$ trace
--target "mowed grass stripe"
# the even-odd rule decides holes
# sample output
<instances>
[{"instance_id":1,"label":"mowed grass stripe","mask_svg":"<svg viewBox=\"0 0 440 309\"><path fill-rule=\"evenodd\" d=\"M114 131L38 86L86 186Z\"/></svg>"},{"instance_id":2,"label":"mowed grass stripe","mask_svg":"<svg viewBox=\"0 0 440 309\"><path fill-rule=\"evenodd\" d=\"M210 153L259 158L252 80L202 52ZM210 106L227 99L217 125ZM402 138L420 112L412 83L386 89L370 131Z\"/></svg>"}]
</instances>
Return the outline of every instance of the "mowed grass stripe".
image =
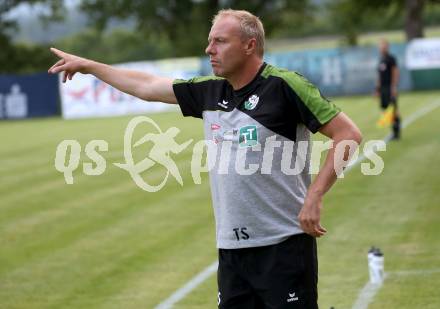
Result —
<instances>
[{"instance_id":1,"label":"mowed grass stripe","mask_svg":"<svg viewBox=\"0 0 440 309\"><path fill-rule=\"evenodd\" d=\"M55 151L56 147L54 147L53 154L44 155L51 159L44 162L33 163L29 166L20 165L20 166L7 172L1 174L0 183L0 195L5 196L8 194L14 193L15 189L20 186L24 189L20 191L24 191L26 184L30 187L43 182L49 178L58 178L64 180L64 174L56 169L55 164ZM122 148L114 151L103 152L99 153L106 159L107 168L112 167L114 162L124 162L124 153ZM83 171L83 163L94 163L83 154L77 168L73 173L74 177L74 183L76 184L80 182L79 177L86 176Z\"/></svg>"},{"instance_id":2,"label":"mowed grass stripe","mask_svg":"<svg viewBox=\"0 0 440 309\"><path fill-rule=\"evenodd\" d=\"M2 198L0 202L0 210L2 213L0 220L9 220L7 211L12 209L13 214L22 213L20 209L26 212L26 208L21 208L27 204L20 201L34 198L36 194L50 191L55 195L60 192L64 195L64 192L57 189L64 185L63 174L56 172L52 162L47 166L47 170L52 172L42 174L43 178L38 179L31 177L24 180L16 190L10 190L5 193L1 192ZM173 120L177 115L176 113L169 113L161 115L157 115L158 121L161 125L163 129L175 124ZM111 132L116 131L122 139L124 130L126 125L131 118L124 118L119 120L118 129L116 130L112 127L114 120L110 121L107 125L109 129L104 131ZM180 121L178 126L183 131L194 127L197 121L187 121ZM74 172L74 182L76 183L82 180L86 176L82 173L81 164L79 170ZM109 153L111 159L107 159L107 167L113 162L125 161L122 159L116 160L114 151ZM185 154L192 150L188 149L175 157L177 163L186 159ZM121 139L118 143L110 144L110 149L116 149L116 153L121 153ZM53 157L55 152L55 146L49 150L53 152ZM83 191L82 187L74 187L79 191ZM43 205L38 205L38 207L46 207L43 198ZM118 147L114 148L116 144ZM81 122L77 124L83 124Z\"/></svg>"},{"instance_id":3,"label":"mowed grass stripe","mask_svg":"<svg viewBox=\"0 0 440 309\"><path fill-rule=\"evenodd\" d=\"M119 133L112 133L110 132L106 135L97 135L84 132L81 136L60 130L55 137L46 143L40 143L32 149L29 149L17 151L17 154L5 155L0 155L2 163L0 170L1 175L13 174L16 172L26 172L28 169L36 166L45 164L53 166L57 147L63 140L75 140L79 142L81 146L82 156L85 156L84 151L86 144L92 140L97 140L102 139L108 142L109 146L108 152L103 152L103 155L116 152L114 150L121 151L122 147L124 128L121 128ZM14 145L12 141L10 145Z\"/></svg>"},{"instance_id":4,"label":"mowed grass stripe","mask_svg":"<svg viewBox=\"0 0 440 309\"><path fill-rule=\"evenodd\" d=\"M177 196L178 198L180 197L178 196ZM166 213L163 214L166 215Z\"/></svg>"},{"instance_id":5,"label":"mowed grass stripe","mask_svg":"<svg viewBox=\"0 0 440 309\"><path fill-rule=\"evenodd\" d=\"M107 200L111 201L114 196L119 199L126 198L120 194L129 194L133 193L137 196L139 195L150 194L138 188L134 182L129 177L121 178L118 176L129 176L118 170L116 174L109 179L113 180L105 185L100 184L96 189L91 188L90 185L85 184L78 187L82 188L82 194L74 197L68 193L73 194L66 188L64 194L70 197L59 202L59 204L51 205L47 208L39 207L33 212L26 212L25 215L9 222L5 219L5 224L0 227L2 234L6 237L10 234L16 237L21 234L27 233L34 233L33 227L38 226L45 226L49 223L54 222L58 222L78 212L84 211L91 207L95 207L97 203L101 201L105 202ZM165 175L163 171L157 170L149 174L149 180L153 183L157 183L162 180ZM188 168L190 163L187 163L183 168ZM169 183L175 181L170 178ZM85 188L91 189L89 191L83 190ZM59 196L64 199L63 193ZM175 185L169 184L173 189ZM37 205L30 205L35 208ZM188 184L188 177L185 177L186 178ZM69 186L68 188L74 188Z\"/></svg>"},{"instance_id":6,"label":"mowed grass stripe","mask_svg":"<svg viewBox=\"0 0 440 309\"><path fill-rule=\"evenodd\" d=\"M23 208L23 212L26 216L25 222L22 223L33 223L35 224L44 231L46 225L51 226L45 219L47 219L48 218L44 216L45 215L49 213L49 217L54 213L50 211L43 215L43 217L43 222L40 222L37 217L37 219L33 218L29 218L31 211L29 210L34 210L37 215L41 214L42 207L40 206L45 206L45 204L41 205L41 203L37 202L35 204L35 199L32 201L34 205L30 205L25 203L23 203L23 205L27 206ZM117 195L122 193L128 189L130 189L130 190L134 188L140 191L134 184L131 180L129 176L125 172L121 172L127 177L125 179L127 180L125 185L122 191L120 185L116 190L114 189L109 190L102 192L104 193L99 193L99 190L94 192L94 196L99 198L99 199L98 199L95 198L94 202L99 202L100 199L102 199L111 198L112 193L113 194ZM68 194L73 192L66 192L58 191L54 191L57 192L61 192L61 193L60 197L67 196L67 200L74 200L73 205L78 205L78 203L81 205L83 201L86 208L87 206L86 202L89 202L90 194L84 188L78 187L81 188L79 192L81 192L85 193L86 197L85 199L79 199L73 194L71 194L70 199ZM6 218L3 214L2 219L4 219L7 223L7 221L12 222L8 225L11 227L12 225L14 230L12 232L20 230L18 231L23 231L18 229L20 229L20 225L15 225L14 221L10 221L10 218ZM47 202L47 206L52 207L52 208L58 204L52 202L54 202L54 197L53 195L49 197L49 199L52 204ZM53 219L60 219L56 216L60 214L65 214L66 207L63 207L63 210L60 212L55 211L55 215ZM36 231L32 227L27 226L26 230L33 236L35 236L34 232ZM47 198L47 194L40 194L39 197L42 197L43 201ZM189 162L188 158L182 155L181 159L187 162ZM17 234L12 233L12 236L14 240L17 238ZM116 180L123 179L118 176L118 177L113 178ZM15 208L12 210L16 211L17 205L14 205ZM107 184L113 186L112 182ZM9 236L7 235L9 234L5 233L2 235ZM38 247L38 245L34 245L34 247ZM60 205L64 204L61 201ZM31 208L25 209L30 206ZM65 222L62 219L61 222ZM16 241L15 243L20 243ZM25 201L29 202L28 200ZM96 194L98 191L97 195ZM123 202L122 205L124 204Z\"/></svg>"},{"instance_id":7,"label":"mowed grass stripe","mask_svg":"<svg viewBox=\"0 0 440 309\"><path fill-rule=\"evenodd\" d=\"M174 209L182 206L171 203L172 212L158 212L158 218L160 224L146 234L154 238L154 246L146 248L143 253L144 257L140 257L137 271L124 274L117 274L116 281L109 282L109 286L98 286L107 279L107 275L96 277L85 286L80 285L66 297L66 300L54 305L53 308L57 308L61 304L76 304L72 307L81 307L85 305L91 307L106 308L111 302L113 307L136 308L143 307L150 308L166 293L173 289L173 285L182 283L199 270L199 265L203 265L207 260L212 259L215 254L213 243L214 236L213 229L213 219L208 205L202 210L199 205L194 207L188 206L184 209ZM130 260L110 265L113 269L125 268L125 264L130 265ZM195 187L184 194L188 197L194 196L194 190L199 192L200 188ZM183 214L187 215L192 213L197 212L196 218L180 219ZM81 299L77 297L79 291L83 291L87 296ZM205 194L203 199L191 199L199 202L207 199L209 195ZM160 203L153 207L162 207ZM184 198L177 194L177 198ZM168 219L171 222L163 222ZM164 214L167 219L163 219Z\"/></svg>"},{"instance_id":8,"label":"mowed grass stripe","mask_svg":"<svg viewBox=\"0 0 440 309\"><path fill-rule=\"evenodd\" d=\"M75 287L71 297L66 296L64 302L68 303L72 299L78 298L78 290L82 290L90 283L96 291L106 285L107 280L113 277L112 272L129 267L138 258L142 260L142 256L137 256L137 248L149 250L151 255L158 254L158 258L168 250L174 250L173 247L182 247L179 237L185 238L189 243L193 240L190 232L184 227L188 225L194 228L211 229L212 227L201 222L193 223L190 216L185 220L178 220L184 215L195 211L199 213L202 209L188 207L186 208L173 204L174 197L184 200L195 193L199 188L195 186L187 191L183 190L177 194L162 198L158 201L153 200L151 205L141 208L141 210L126 216L121 220L108 224L94 232L89 231L76 241L67 247L55 251L49 256L34 263L25 266L13 272L22 276L38 271L42 273L48 272L45 278L50 284L52 276L58 277L57 270L64 272L67 277L72 271L68 269L69 265L75 270L87 272L85 282L81 282L81 278L73 278L75 282L65 283ZM86 302L93 301L95 293L87 288L84 293L90 293L90 299L82 299ZM67 286L58 292L63 295L71 292ZM148 254L145 254L145 268L150 266ZM118 279L112 284L117 286L122 277ZM161 220L162 216L167 216L169 221ZM92 279L95 274L100 285ZM211 216L208 207L204 212ZM79 273L72 273L73 277ZM80 261L86 264L81 266ZM202 219L196 217L196 221ZM206 230L200 234L206 234ZM202 221L206 222L205 216ZM96 224L101 225L101 221ZM133 248L127 246L131 244Z\"/></svg>"},{"instance_id":9,"label":"mowed grass stripe","mask_svg":"<svg viewBox=\"0 0 440 309\"><path fill-rule=\"evenodd\" d=\"M2 238L6 240L2 250L8 256L17 256L16 258L4 261L0 267L0 272L10 270L20 265L23 261L41 258L53 249L53 247L62 242L66 245L75 240L80 234L95 231L101 224L110 220L100 221L108 216L115 220L119 220L130 211L136 210L140 211L142 204L138 206L128 203L135 198L141 199L143 195L149 194L142 191L131 181L127 181L115 187L109 186L93 192L90 196L86 196L81 199L72 199L66 203L60 204L61 208L53 208L48 211L42 213L38 212L34 213L34 216L28 217L22 222L18 221L17 224L9 223L2 231ZM176 182L169 181L170 190L177 188L182 189ZM47 235L48 231L59 231L59 233L51 233ZM20 244L18 250L16 250L16 244ZM157 180L162 176L157 175ZM112 200L115 196L117 200Z\"/></svg>"},{"instance_id":10,"label":"mowed grass stripe","mask_svg":"<svg viewBox=\"0 0 440 309\"><path fill-rule=\"evenodd\" d=\"M1 161L0 170L0 175L22 168L31 167L36 164L41 164L45 162L53 162L57 145L62 141L66 139L73 139L79 141L83 149L90 140L97 139L105 139L109 144L109 152L113 152L116 146L121 150L125 129L128 123L134 116L125 116L113 118L69 120L55 119L35 121L23 121L0 123L0 136L2 140L3 146L0 150L0 157ZM149 117L156 121L164 132L168 127L175 126L176 120L181 118L179 113L174 112L168 113L149 115ZM197 122L200 127L201 122L188 119L177 121L179 129L183 131L190 130ZM49 128L46 122L51 123Z\"/></svg>"},{"instance_id":11,"label":"mowed grass stripe","mask_svg":"<svg viewBox=\"0 0 440 309\"><path fill-rule=\"evenodd\" d=\"M2 214L0 218L0 227L3 222L8 221L19 216L26 216L31 213L38 212L46 208L50 208L61 204L67 200L75 199L78 195L89 194L88 191L104 189L108 186L116 186L120 179L131 179L128 173L115 167L109 162L107 162L107 170L102 176L88 176L83 173L82 169L74 173L74 183L70 185L66 184L63 174L54 170L46 180L41 179L35 183L31 180L20 184L20 189L16 190L11 190L10 194L2 194L2 198L0 206L0 210ZM190 157L190 150L187 150L178 155L175 160L178 165L186 164ZM164 169L159 166L152 168L152 172L148 171L148 175L164 174ZM109 174L111 170L118 170L115 177Z\"/></svg>"},{"instance_id":12,"label":"mowed grass stripe","mask_svg":"<svg viewBox=\"0 0 440 309\"><path fill-rule=\"evenodd\" d=\"M110 192L104 192L105 194L100 193L99 196L103 197L106 196L106 198L111 198ZM128 175L129 174L124 174L129 182L131 182L131 183L130 187L134 187L138 190L132 182ZM69 239L66 239L64 236L59 238L64 240L64 242L63 246L68 245L69 243ZM182 161L184 161L189 162L189 158L185 156L181 156ZM35 239L36 236L38 236L38 234L32 233L33 234L28 236L30 236L30 239ZM123 193L117 190L111 190L116 192L114 193L117 195ZM43 250L45 249L43 245L43 248L41 248L38 244L34 247ZM55 231L60 229L61 228L54 226L56 227L50 228ZM128 202L126 201L122 202L121 200L121 205L123 205ZM185 177L188 175L183 175L184 179L188 180L188 177ZM61 219L61 225L63 225L63 221ZM84 232L89 233L91 232L86 230L87 231ZM49 251L52 251L51 247L50 249L49 247ZM99 202L96 200L94 200L94 202ZM83 188L80 190L84 190L84 186ZM77 202L81 202L81 198L80 200ZM56 248L54 248L55 250L56 253ZM56 176L60 176L62 175L58 175ZM118 179L120 178L116 178L114 179ZM68 193L70 192L66 192L64 193ZM173 189L173 187L170 188ZM169 191L168 194L170 194ZM85 199L88 200L88 198ZM211 237L213 236L211 235L210 235ZM46 250L48 249L47 247Z\"/></svg>"},{"instance_id":13,"label":"mowed grass stripe","mask_svg":"<svg viewBox=\"0 0 440 309\"><path fill-rule=\"evenodd\" d=\"M63 192L68 198L59 202L60 203L50 205L46 208L40 207L36 204L31 203L30 207L34 208L34 212L25 212L24 216L10 220L4 220L5 224L0 227L2 233L6 238L10 234L16 237L22 234L36 232L32 229L37 225L44 226L52 222L58 222L64 218L67 218L73 214L87 209L94 206L101 201L111 200L115 196L119 199L126 198L118 195L132 192L136 195L144 194L148 194L137 187L130 177L122 178L117 177L122 173L118 172L115 176L111 177L112 181L103 186L101 182L95 189L86 184L79 186L82 190L82 194L74 197L72 193L67 189ZM156 170L156 173L149 173L149 181L158 182L164 177L163 171ZM84 190L84 188L90 189L90 191ZM59 197L64 198L63 194Z\"/></svg>"}]
</instances>

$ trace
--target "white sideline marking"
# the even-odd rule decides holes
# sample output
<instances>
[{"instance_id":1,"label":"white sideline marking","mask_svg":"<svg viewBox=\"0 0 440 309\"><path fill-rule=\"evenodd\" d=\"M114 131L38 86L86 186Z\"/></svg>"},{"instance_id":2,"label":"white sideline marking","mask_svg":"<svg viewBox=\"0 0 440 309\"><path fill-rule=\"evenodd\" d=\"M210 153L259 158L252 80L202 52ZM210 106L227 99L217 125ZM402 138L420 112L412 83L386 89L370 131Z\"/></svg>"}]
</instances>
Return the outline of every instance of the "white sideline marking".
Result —
<instances>
[{"instance_id":1,"label":"white sideline marking","mask_svg":"<svg viewBox=\"0 0 440 309\"><path fill-rule=\"evenodd\" d=\"M204 281L210 277L213 273L217 271L218 266L218 262L216 261L206 268L200 273L194 277L181 288L175 292L167 299L159 305L154 308L157 309L168 309L173 307L173 305L177 303L187 295L195 288Z\"/></svg>"},{"instance_id":2,"label":"white sideline marking","mask_svg":"<svg viewBox=\"0 0 440 309\"><path fill-rule=\"evenodd\" d=\"M374 284L368 281L361 290L355 303L352 307L352 309L367 309L369 304L371 303L379 289L383 286L383 282L379 284ZM400 276L422 276L431 275L436 273L440 273L440 269L428 269L424 270L410 270L387 272L385 275L384 280L389 277Z\"/></svg>"},{"instance_id":3,"label":"white sideline marking","mask_svg":"<svg viewBox=\"0 0 440 309\"><path fill-rule=\"evenodd\" d=\"M419 276L430 275L438 273L440 273L440 268L436 268L434 269L416 270L411 270L395 271L391 272L390 275L395 276Z\"/></svg>"},{"instance_id":4,"label":"white sideline marking","mask_svg":"<svg viewBox=\"0 0 440 309\"><path fill-rule=\"evenodd\" d=\"M369 280L365 285L360 292L356 301L352 308L353 309L367 309L369 304L370 304L376 294L383 284L383 282L381 283L371 283ZM385 280L388 276L388 274L385 274L384 279Z\"/></svg>"},{"instance_id":5,"label":"white sideline marking","mask_svg":"<svg viewBox=\"0 0 440 309\"><path fill-rule=\"evenodd\" d=\"M218 263L217 261L207 267L189 281L182 287L175 292L168 298L157 306L154 309L170 309L175 304L181 300L200 284L207 279L214 273L217 271ZM402 124L402 129L408 126L419 118L439 107L440 107L440 101L436 101L418 110L409 116ZM364 297L361 301L366 303L367 307L369 303L373 298L377 291L381 287L368 287L368 282L365 287L360 291L367 290ZM365 160L366 156L361 154L355 162L350 162L344 172L346 173L358 164ZM391 133L382 140L387 144L391 139ZM370 293L372 289L375 289L374 293ZM366 307L352 307L355 308L368 308Z\"/></svg>"}]
</instances>

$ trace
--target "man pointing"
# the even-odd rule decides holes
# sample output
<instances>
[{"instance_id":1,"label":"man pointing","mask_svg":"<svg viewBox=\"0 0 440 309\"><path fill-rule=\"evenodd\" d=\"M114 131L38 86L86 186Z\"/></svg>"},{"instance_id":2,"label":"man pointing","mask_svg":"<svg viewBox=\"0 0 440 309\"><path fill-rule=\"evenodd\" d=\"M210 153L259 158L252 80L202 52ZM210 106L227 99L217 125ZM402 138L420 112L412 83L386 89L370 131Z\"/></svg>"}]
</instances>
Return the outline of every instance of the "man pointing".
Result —
<instances>
[{"instance_id":1,"label":"man pointing","mask_svg":"<svg viewBox=\"0 0 440 309\"><path fill-rule=\"evenodd\" d=\"M322 97L318 89L299 74L280 69L264 62L264 30L259 18L246 11L222 10L214 17L206 51L209 57L215 77L198 77L188 80L175 80L113 67L52 49L60 60L48 70L52 73L64 72L64 82L72 78L75 73L91 74L122 91L148 101L160 101L179 105L184 116L203 118L206 140L215 140L219 146L228 145L232 158L241 151L246 151L246 161L259 162L263 160L265 143L270 137L282 142L294 142L292 154L299 154L298 143L310 141L310 133L319 132L332 139L335 145L343 141L352 140L359 144L361 140L361 133L354 123L333 104ZM219 250L218 295L219 308L317 308L317 266L316 237L324 236L327 230L319 224L323 197L336 180L335 147L329 150L325 162L312 184L308 168L297 174L284 174L280 168L283 158L282 149L273 148L273 165L269 174L261 170L251 175L242 175L229 166L224 174L215 169L209 173L216 224L217 246ZM310 164L310 153L305 158L305 167Z\"/></svg>"}]
</instances>

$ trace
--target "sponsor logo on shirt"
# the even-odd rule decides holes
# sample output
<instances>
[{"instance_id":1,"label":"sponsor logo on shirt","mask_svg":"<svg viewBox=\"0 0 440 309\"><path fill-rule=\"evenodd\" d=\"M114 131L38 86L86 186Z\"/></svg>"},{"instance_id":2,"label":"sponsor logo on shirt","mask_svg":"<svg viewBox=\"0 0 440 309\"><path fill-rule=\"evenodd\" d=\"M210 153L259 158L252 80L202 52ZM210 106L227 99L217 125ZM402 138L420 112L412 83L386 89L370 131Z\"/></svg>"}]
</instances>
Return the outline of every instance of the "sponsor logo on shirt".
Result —
<instances>
[{"instance_id":1,"label":"sponsor logo on shirt","mask_svg":"<svg viewBox=\"0 0 440 309\"><path fill-rule=\"evenodd\" d=\"M251 147L258 144L258 133L256 125L249 125L247 126L241 127L239 130L239 146L242 147Z\"/></svg>"},{"instance_id":2,"label":"sponsor logo on shirt","mask_svg":"<svg viewBox=\"0 0 440 309\"><path fill-rule=\"evenodd\" d=\"M222 138L223 136L223 140L228 141L234 141L234 137L238 134L238 130L236 129L231 129L229 130L228 130L224 132L223 133Z\"/></svg>"},{"instance_id":3,"label":"sponsor logo on shirt","mask_svg":"<svg viewBox=\"0 0 440 309\"><path fill-rule=\"evenodd\" d=\"M211 130L215 131L213 130L219 130L221 127L219 124L213 123L211 125Z\"/></svg>"},{"instance_id":4,"label":"sponsor logo on shirt","mask_svg":"<svg viewBox=\"0 0 440 309\"><path fill-rule=\"evenodd\" d=\"M255 108L259 101L259 97L255 94L248 98L248 99L244 104L244 108L248 110L253 110Z\"/></svg>"}]
</instances>

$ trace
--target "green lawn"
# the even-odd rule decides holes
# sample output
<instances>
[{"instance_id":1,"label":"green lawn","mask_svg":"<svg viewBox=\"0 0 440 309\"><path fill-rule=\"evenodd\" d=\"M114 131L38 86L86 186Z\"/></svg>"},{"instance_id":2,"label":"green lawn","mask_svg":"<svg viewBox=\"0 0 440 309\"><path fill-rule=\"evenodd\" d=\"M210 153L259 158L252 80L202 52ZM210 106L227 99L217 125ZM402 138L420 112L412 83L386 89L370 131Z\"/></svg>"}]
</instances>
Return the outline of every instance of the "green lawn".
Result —
<instances>
[{"instance_id":1,"label":"green lawn","mask_svg":"<svg viewBox=\"0 0 440 309\"><path fill-rule=\"evenodd\" d=\"M131 117L79 120L43 119L26 121L0 122L0 254L0 308L152 308L166 298L216 259L214 225L207 176L199 186L193 183L190 172L191 148L173 157L180 169L184 182L183 188L171 177L164 189L156 193L147 193L137 187L126 172L112 165L113 162L123 162L123 132ZM384 172L379 176L363 176L358 166L339 181L326 197L323 224L329 230L328 235L319 240L320 276L319 287L321 308L350 308L367 279L366 251L373 244L383 248L387 271L440 269L440 243L437 238L440 227L439 169L440 165L439 108L420 119L404 130L402 141L389 143L386 152L381 154L385 162ZM369 308L440 308L440 272L402 276L391 274ZM63 139L77 139L83 147L91 139L105 139L109 144L106 172L100 176L86 176L79 168L74 174L74 185L66 185L63 176L54 169L55 148ZM378 112L377 103L373 97L349 97L334 100L355 120L364 133L364 140L383 138L389 131L375 128ZM201 121L181 117L175 113L150 115L164 129L176 125L182 132L176 140L183 142L190 138L197 140L203 137ZM178 304L177 308L215 308L217 297L215 275ZM440 92L402 93L400 101L403 118L439 98ZM159 182L165 172L159 167L153 167L148 173L149 182ZM83 152L83 162L89 161Z\"/></svg>"}]
</instances>

